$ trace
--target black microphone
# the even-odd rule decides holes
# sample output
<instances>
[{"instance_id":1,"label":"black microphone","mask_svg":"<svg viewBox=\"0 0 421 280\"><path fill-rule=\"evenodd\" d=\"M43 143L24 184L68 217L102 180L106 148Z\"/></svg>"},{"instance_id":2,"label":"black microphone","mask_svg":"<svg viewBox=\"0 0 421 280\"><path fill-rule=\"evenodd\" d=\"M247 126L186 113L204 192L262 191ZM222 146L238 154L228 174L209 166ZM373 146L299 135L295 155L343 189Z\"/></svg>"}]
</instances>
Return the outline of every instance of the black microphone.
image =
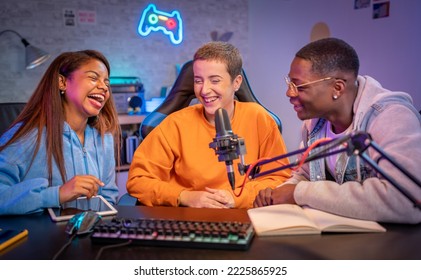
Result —
<instances>
[{"instance_id":1,"label":"black microphone","mask_svg":"<svg viewBox=\"0 0 421 280\"><path fill-rule=\"evenodd\" d=\"M235 188L235 177L233 165L233 160L238 158L239 156L245 154L245 149L244 140L240 138L233 133L228 115L226 110L222 108L218 108L215 113L215 122L216 136L213 140L209 145L209 147L214 149L219 161L225 161L227 172L228 178L233 191ZM241 159L243 162L243 157Z\"/></svg>"}]
</instances>

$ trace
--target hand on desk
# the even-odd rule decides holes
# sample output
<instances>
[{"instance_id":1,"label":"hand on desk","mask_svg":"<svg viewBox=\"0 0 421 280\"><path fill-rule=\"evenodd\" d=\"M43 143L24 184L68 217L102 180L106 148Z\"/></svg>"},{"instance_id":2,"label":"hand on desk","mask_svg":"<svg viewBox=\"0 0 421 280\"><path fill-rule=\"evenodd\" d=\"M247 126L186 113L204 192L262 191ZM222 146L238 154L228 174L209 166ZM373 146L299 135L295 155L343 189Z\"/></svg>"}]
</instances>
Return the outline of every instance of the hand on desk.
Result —
<instances>
[{"instance_id":1,"label":"hand on desk","mask_svg":"<svg viewBox=\"0 0 421 280\"><path fill-rule=\"evenodd\" d=\"M257 195L253 204L253 207L259 207L277 204L296 204L294 197L295 185L287 184L280 187L274 189L268 188L259 191L258 195Z\"/></svg>"},{"instance_id":2,"label":"hand on desk","mask_svg":"<svg viewBox=\"0 0 421 280\"><path fill-rule=\"evenodd\" d=\"M181 192L179 199L180 205L185 206L199 208L232 208L236 205L233 197L231 193L226 190L214 189L205 187L206 191L185 191Z\"/></svg>"},{"instance_id":3,"label":"hand on desk","mask_svg":"<svg viewBox=\"0 0 421 280\"><path fill-rule=\"evenodd\" d=\"M97 195L99 186L104 186L104 183L100 181L97 177L90 175L78 175L75 176L60 187L59 192L59 196L60 204L66 202L71 201L81 196L85 196L90 199L91 197Z\"/></svg>"}]
</instances>

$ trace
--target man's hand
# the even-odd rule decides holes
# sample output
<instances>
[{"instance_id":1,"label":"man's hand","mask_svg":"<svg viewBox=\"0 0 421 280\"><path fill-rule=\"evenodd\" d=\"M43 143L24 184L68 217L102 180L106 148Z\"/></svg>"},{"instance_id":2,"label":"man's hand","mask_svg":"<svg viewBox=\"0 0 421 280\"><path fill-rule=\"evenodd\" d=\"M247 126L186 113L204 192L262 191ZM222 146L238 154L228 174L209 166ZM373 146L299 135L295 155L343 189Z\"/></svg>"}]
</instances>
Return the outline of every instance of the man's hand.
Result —
<instances>
[{"instance_id":1,"label":"man's hand","mask_svg":"<svg viewBox=\"0 0 421 280\"><path fill-rule=\"evenodd\" d=\"M294 192L296 185L289 184L281 186L275 189L267 188L260 191L258 195L257 195L253 204L253 207L259 207L277 204L296 204L294 197Z\"/></svg>"}]
</instances>

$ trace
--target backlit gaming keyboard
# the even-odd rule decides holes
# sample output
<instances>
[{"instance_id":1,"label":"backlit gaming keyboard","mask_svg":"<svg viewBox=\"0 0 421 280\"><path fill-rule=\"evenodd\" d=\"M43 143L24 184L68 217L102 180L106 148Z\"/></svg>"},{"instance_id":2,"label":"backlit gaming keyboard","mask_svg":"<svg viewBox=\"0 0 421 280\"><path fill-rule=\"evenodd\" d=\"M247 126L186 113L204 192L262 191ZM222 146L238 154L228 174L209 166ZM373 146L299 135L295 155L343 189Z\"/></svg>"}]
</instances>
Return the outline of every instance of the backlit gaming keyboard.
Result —
<instances>
[{"instance_id":1,"label":"backlit gaming keyboard","mask_svg":"<svg viewBox=\"0 0 421 280\"><path fill-rule=\"evenodd\" d=\"M156 246L185 247L192 248L198 248L240 250L244 250L248 248L254 236L254 230L251 223L233 222L188 221L177 220L145 219L136 219L114 218L113 220L104 222L95 226L91 239L93 243L104 243L113 244L122 243L131 240L132 245Z\"/></svg>"}]
</instances>

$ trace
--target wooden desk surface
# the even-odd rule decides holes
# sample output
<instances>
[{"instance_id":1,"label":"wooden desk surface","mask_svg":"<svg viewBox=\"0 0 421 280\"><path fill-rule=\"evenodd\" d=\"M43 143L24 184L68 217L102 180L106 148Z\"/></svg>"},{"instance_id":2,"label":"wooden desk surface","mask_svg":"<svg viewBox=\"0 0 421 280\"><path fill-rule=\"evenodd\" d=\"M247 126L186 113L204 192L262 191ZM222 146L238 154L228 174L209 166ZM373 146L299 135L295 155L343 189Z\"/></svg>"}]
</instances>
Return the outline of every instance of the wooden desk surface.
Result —
<instances>
[{"instance_id":1,"label":"wooden desk surface","mask_svg":"<svg viewBox=\"0 0 421 280\"><path fill-rule=\"evenodd\" d=\"M141 259L156 260L161 259L168 260L172 259L187 260L238 260L245 259L254 260L277 259L298 260L328 259L349 260L366 260L375 259L380 260L421 259L421 225L407 225L383 224L387 229L387 233L356 233L271 237L254 237L250 248L246 251L176 248L163 247L129 246L106 251L101 255L101 259ZM0 252L0 259L8 259L12 260L23 259L51 259L69 239L64 230L66 223L53 223L47 213L22 216L0 216L0 228L26 228L30 231L28 237L5 250ZM119 211L118 216L130 218L144 217L157 218L169 218L173 219L223 221L225 220L248 221L246 210L234 209L203 209L187 208L131 206L116 206ZM61 259L94 259L97 253L103 245L99 244L92 244L89 237L77 237L61 256Z\"/></svg>"}]
</instances>

